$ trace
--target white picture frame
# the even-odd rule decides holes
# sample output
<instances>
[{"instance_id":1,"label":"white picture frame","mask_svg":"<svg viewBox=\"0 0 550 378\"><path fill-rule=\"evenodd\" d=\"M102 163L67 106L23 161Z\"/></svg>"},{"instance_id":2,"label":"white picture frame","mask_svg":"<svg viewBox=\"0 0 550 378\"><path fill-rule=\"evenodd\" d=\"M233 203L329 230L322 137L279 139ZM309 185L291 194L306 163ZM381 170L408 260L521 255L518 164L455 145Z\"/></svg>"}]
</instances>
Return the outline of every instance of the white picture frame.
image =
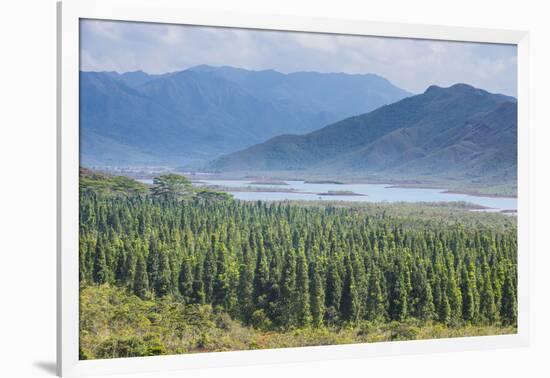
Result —
<instances>
[{"instance_id":1,"label":"white picture frame","mask_svg":"<svg viewBox=\"0 0 550 378\"><path fill-rule=\"evenodd\" d=\"M287 363L303 361L354 358L388 355L446 352L527 346L529 339L529 210L528 187L529 183L528 140L529 119L528 112L529 37L527 32L517 31L374 22L351 20L296 17L270 14L253 14L186 9L175 1L112 0L108 2L67 1L58 4L58 122L57 189L58 203L57 228L57 373L61 376L74 376L179 370L212 367L224 367L271 363ZM83 18L246 28L410 38L512 44L518 46L518 299L518 333L510 335L393 342L370 344L339 345L267 350L242 351L81 361L78 354L79 330L78 228L79 170L79 20Z\"/></svg>"}]
</instances>

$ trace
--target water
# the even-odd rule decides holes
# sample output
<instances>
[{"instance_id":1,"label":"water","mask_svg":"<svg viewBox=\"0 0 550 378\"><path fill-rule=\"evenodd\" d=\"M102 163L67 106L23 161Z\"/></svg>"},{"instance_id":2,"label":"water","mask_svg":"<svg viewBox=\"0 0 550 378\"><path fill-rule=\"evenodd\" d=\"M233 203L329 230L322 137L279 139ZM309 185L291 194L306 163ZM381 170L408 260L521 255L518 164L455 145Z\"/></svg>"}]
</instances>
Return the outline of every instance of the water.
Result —
<instances>
[{"instance_id":1,"label":"water","mask_svg":"<svg viewBox=\"0 0 550 378\"><path fill-rule=\"evenodd\" d=\"M256 184L246 180L201 180L201 183L194 185L215 185L229 188L261 188L265 191L258 192L228 191L237 199L251 201L262 200L267 201L300 200L304 201L313 200L340 201L373 202L441 202L461 201L487 207L486 211L510 211L517 210L517 198L485 197L465 194L445 193L445 189L407 188L390 187L386 184L331 184L307 183L303 181L283 181L288 185ZM365 196L343 195L319 195L330 191L348 191ZM269 190L274 188L281 190L295 190L291 193ZM145 183L152 183L152 180L139 180Z\"/></svg>"}]
</instances>

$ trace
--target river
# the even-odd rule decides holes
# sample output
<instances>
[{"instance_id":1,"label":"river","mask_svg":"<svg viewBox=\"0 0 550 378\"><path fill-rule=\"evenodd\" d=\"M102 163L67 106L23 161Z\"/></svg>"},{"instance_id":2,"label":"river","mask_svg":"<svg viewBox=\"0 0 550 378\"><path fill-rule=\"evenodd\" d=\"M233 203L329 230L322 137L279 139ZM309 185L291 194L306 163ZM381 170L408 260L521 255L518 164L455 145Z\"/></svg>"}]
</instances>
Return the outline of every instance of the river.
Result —
<instances>
[{"instance_id":1,"label":"river","mask_svg":"<svg viewBox=\"0 0 550 378\"><path fill-rule=\"evenodd\" d=\"M297 200L307 201L312 200L374 202L452 202L457 201L466 202L485 207L485 211L517 211L517 198L501 197L489 197L457 193L446 193L444 189L399 187L393 187L386 184L343 184L321 183L310 183L302 181L283 181L284 185L264 184L243 180L201 180L196 186L211 185L225 187L237 199L249 201L263 200L268 201ZM325 195L330 192L349 192L357 195ZM261 191L243 191L243 188L261 188ZM152 183L152 180L139 180L145 183Z\"/></svg>"}]
</instances>

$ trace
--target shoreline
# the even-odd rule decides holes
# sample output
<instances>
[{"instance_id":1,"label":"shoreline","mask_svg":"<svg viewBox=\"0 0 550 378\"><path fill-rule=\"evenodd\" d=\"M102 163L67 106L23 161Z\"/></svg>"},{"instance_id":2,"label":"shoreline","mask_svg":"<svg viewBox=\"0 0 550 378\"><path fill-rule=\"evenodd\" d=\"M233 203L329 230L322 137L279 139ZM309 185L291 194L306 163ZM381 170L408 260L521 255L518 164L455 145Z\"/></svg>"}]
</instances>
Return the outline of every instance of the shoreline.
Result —
<instances>
[{"instance_id":1,"label":"shoreline","mask_svg":"<svg viewBox=\"0 0 550 378\"><path fill-rule=\"evenodd\" d=\"M518 199L517 195L494 193L488 193L473 189L452 189L452 186L424 183L414 180L401 180L353 179L349 180L315 179L309 179L301 177L282 176L274 177L257 176L253 175L229 176L222 173L213 174L203 173L186 174L175 171L172 173L181 174L187 177L194 183L199 183L203 184L202 180L248 181L248 185L284 186L289 184L284 181L302 181L307 184L323 184L346 185L360 184L381 185L385 185L385 188L420 189L430 189L439 190L443 193L448 194L460 194L474 197L493 198ZM142 172L135 174L127 172L120 174L133 179L142 180L154 179L155 175L153 172L149 173ZM302 193L326 195L323 193L312 193L289 190L288 193ZM254 191L252 190L238 190L231 188L234 191ZM279 190L266 190L268 192L277 191ZM164 174L169 172L158 172ZM260 192L261 190L253 190Z\"/></svg>"}]
</instances>

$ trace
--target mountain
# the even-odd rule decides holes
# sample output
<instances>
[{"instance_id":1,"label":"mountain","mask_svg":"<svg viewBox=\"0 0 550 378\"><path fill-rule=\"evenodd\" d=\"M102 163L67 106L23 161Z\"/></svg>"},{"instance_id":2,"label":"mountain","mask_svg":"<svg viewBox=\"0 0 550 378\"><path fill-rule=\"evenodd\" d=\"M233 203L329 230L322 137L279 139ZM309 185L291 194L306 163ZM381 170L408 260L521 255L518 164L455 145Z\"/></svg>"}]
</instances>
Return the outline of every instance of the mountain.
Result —
<instances>
[{"instance_id":1,"label":"mountain","mask_svg":"<svg viewBox=\"0 0 550 378\"><path fill-rule=\"evenodd\" d=\"M353 114L359 114L410 95L377 75L361 75L306 73L284 74L274 71L252 71L229 67L198 66L187 70L167 74L151 75L141 71L123 73L109 72L80 72L80 85L81 164L90 166L113 165L168 165L177 166L203 161L259 143L280 134L291 133L306 133Z\"/></svg>"},{"instance_id":2,"label":"mountain","mask_svg":"<svg viewBox=\"0 0 550 378\"><path fill-rule=\"evenodd\" d=\"M425 177L440 179L483 180L489 182L513 182L516 178L517 156L517 103L515 98L487 92L465 84L457 84L447 88L431 86L422 94L410 97L359 116L351 117L304 135L281 135L238 152L223 156L210 163L210 170L252 172L295 171L319 175L377 176L403 179Z\"/></svg>"},{"instance_id":3,"label":"mountain","mask_svg":"<svg viewBox=\"0 0 550 378\"><path fill-rule=\"evenodd\" d=\"M192 71L209 72L237 84L249 92L266 99L292 103L309 112L326 114L328 121L333 122L355 115L362 114L411 95L411 94L395 86L383 77L373 74L320 73L316 72L297 72L285 74L273 70L251 71L227 66L217 67L202 65L191 68Z\"/></svg>"}]
</instances>

